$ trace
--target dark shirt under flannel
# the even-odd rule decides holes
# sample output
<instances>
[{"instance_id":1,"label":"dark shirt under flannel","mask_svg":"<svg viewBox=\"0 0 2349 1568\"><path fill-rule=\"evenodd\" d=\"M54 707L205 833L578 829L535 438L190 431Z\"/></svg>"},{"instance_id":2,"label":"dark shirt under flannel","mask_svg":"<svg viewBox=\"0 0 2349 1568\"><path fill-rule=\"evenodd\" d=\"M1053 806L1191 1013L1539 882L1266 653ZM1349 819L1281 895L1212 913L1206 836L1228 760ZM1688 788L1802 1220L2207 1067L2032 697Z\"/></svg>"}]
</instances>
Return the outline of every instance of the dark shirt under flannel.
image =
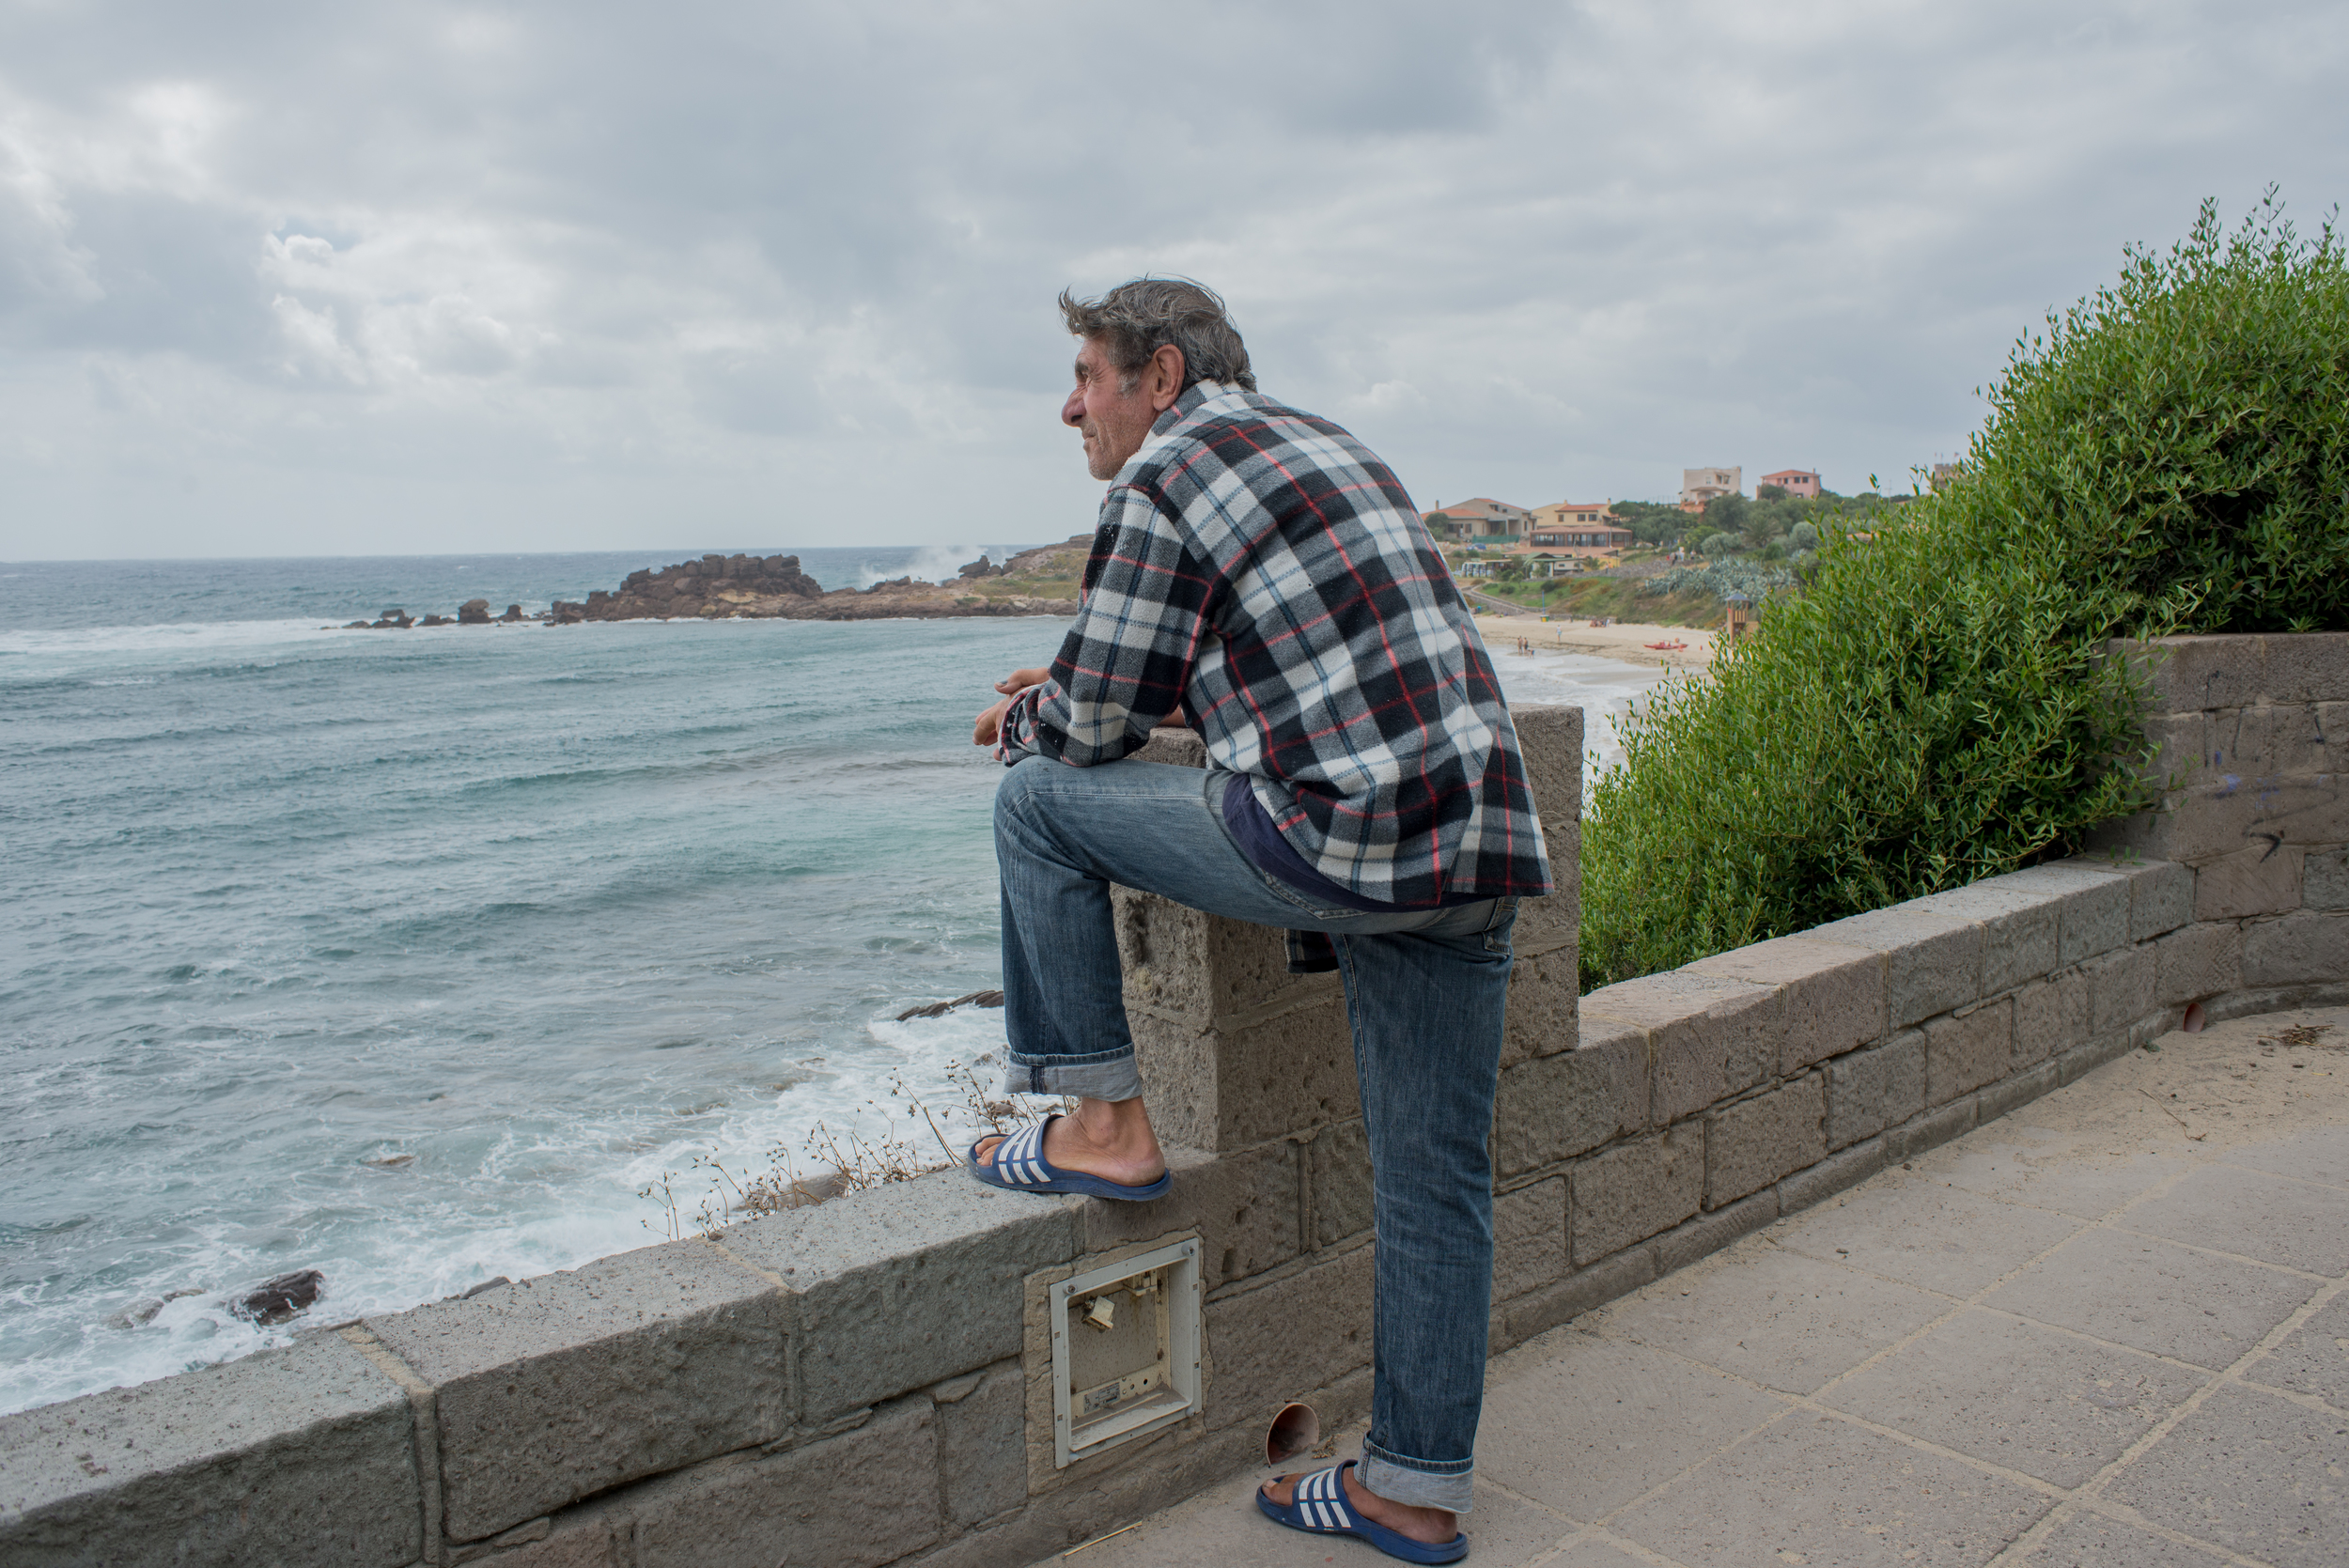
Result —
<instances>
[{"instance_id":1,"label":"dark shirt under flannel","mask_svg":"<svg viewBox=\"0 0 2349 1568\"><path fill-rule=\"evenodd\" d=\"M1045 683L1019 694L1006 712L998 755L1011 762L1034 753L1079 767L1114 761L1141 748L1158 721L1180 709L1218 767L1244 775L1281 836L1321 876L1377 902L1417 908L1470 896L1541 895L1552 890L1548 866L1516 736L1475 625L1403 487L1381 462L1340 427L1257 395L1202 380L1165 412L1108 492L1086 568L1081 609Z\"/></svg>"}]
</instances>

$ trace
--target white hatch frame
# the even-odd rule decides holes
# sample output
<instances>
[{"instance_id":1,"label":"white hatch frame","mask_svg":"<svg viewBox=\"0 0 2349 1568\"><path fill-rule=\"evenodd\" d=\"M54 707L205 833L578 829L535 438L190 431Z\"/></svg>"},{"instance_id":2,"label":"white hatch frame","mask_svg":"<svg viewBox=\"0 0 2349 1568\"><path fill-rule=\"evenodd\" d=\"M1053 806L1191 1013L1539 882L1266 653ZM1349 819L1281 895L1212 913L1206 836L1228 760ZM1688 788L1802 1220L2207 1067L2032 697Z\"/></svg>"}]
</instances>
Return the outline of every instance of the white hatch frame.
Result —
<instances>
[{"instance_id":1,"label":"white hatch frame","mask_svg":"<svg viewBox=\"0 0 2349 1568\"><path fill-rule=\"evenodd\" d=\"M1202 1291L1198 1258L1200 1242L1195 1237L1077 1275L1050 1286L1047 1298L1051 1326L1055 1467L1061 1467L1162 1429L1200 1408ZM1086 1389L1074 1388L1077 1358L1071 1340L1089 1304L1106 1296L1112 1311L1139 1312L1155 1320L1155 1331L1142 1337L1155 1343L1156 1356Z\"/></svg>"}]
</instances>

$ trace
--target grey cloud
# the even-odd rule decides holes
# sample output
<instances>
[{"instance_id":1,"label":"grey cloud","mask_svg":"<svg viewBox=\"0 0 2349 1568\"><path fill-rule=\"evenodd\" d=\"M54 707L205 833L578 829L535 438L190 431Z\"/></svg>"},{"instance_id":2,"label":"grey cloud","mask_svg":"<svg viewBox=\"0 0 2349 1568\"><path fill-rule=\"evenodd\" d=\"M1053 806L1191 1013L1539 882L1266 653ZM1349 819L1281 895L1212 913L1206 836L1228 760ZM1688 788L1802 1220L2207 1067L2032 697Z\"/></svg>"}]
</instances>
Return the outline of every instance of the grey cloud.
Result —
<instances>
[{"instance_id":1,"label":"grey cloud","mask_svg":"<svg viewBox=\"0 0 2349 1568\"><path fill-rule=\"evenodd\" d=\"M1050 300L1148 269L1199 274L1232 299L1268 389L1355 424L1423 497L1661 494L1685 462L1819 463L1843 489L1958 447L2015 334L2113 272L2123 241L2174 236L2205 194L2239 209L2271 179L2303 210L2333 199L2344 113L2325 85L2349 53L2349 28L2330 7L2154 3L2057 14L2037 4L1527 4L1472 8L1220 3L1143 14L1046 0L1013 7L49 6L0 19L0 423L20 433L0 472L59 519L109 512L108 548L137 549L136 491L97 477L130 460L300 495L312 510L381 529L378 502L344 505L391 473L446 534L350 538L347 548L696 544L779 495L803 510L811 540L879 497L902 538L1057 536L1085 524L1091 492L1054 418L1069 352ZM201 547L253 548L223 505Z\"/></svg>"}]
</instances>

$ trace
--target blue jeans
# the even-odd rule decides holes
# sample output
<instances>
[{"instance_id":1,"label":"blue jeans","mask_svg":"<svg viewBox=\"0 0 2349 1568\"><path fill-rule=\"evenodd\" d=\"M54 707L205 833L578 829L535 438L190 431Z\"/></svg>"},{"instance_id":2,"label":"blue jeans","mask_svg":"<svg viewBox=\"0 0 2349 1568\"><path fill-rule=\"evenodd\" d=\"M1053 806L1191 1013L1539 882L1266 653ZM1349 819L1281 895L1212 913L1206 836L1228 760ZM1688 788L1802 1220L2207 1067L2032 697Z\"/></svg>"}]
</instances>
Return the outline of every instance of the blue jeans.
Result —
<instances>
[{"instance_id":1,"label":"blue jeans","mask_svg":"<svg viewBox=\"0 0 2349 1568\"><path fill-rule=\"evenodd\" d=\"M1374 1410L1358 1478L1374 1493L1402 1503L1468 1512L1485 1369L1493 1256L1490 1133L1517 900L1501 898L1446 909L1373 914L1325 907L1256 868L1231 841L1220 808L1228 773L1129 761L1081 768L1031 757L1009 770L997 794L995 827L1002 886L1003 972L1012 1091L1126 1099L1143 1093L1125 1011L1109 890L1113 882L1215 914L1275 927L1330 933L1343 980L1374 1175L1376 1242Z\"/></svg>"}]
</instances>

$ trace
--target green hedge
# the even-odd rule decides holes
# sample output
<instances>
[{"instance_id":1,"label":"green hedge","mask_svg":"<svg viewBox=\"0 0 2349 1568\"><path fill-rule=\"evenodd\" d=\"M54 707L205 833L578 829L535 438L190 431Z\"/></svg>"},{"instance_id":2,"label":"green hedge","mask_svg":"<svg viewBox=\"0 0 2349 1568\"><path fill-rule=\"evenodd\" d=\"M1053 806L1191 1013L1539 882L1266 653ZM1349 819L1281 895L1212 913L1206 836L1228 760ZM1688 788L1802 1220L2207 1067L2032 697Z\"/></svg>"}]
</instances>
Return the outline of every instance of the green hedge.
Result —
<instances>
[{"instance_id":1,"label":"green hedge","mask_svg":"<svg viewBox=\"0 0 2349 1568\"><path fill-rule=\"evenodd\" d=\"M1756 636L1717 657L1707 677L1657 690L1625 726L1626 761L1596 779L1584 826L1582 969L1586 989L2075 851L2089 828L2144 803L2138 695L2108 640L2180 632L2349 628L2349 272L2329 223L2312 241L2296 236L2270 195L2251 220L2226 236L2208 202L2189 237L2164 255L2131 247L2121 278L2016 344L1958 477L1937 492L1867 519L1872 535L1829 527L1807 590L1774 601Z\"/></svg>"}]
</instances>

